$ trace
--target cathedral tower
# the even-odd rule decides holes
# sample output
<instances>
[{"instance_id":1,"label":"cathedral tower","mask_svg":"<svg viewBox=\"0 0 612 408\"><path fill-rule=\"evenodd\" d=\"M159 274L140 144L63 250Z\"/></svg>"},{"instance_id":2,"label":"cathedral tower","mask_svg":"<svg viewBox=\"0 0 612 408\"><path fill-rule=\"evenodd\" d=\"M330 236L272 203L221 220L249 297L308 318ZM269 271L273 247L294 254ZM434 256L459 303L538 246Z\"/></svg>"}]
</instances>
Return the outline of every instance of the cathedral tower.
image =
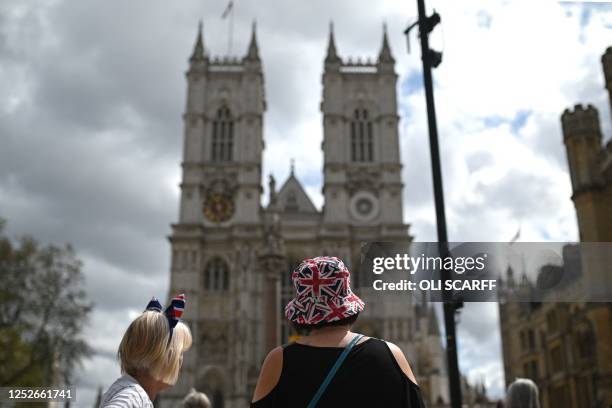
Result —
<instances>
[{"instance_id":1,"label":"cathedral tower","mask_svg":"<svg viewBox=\"0 0 612 408\"><path fill-rule=\"evenodd\" d=\"M576 105L573 111L566 109L561 116L564 144L565 142L573 193L572 198L575 204L581 241L592 242L612 242L612 142L608 141L606 145L602 147L602 134L600 129L599 114L595 107L588 105L586 109L581 105ZM612 47L608 47L601 59L605 86L609 93L610 101L612 105Z\"/></svg>"},{"instance_id":2,"label":"cathedral tower","mask_svg":"<svg viewBox=\"0 0 612 408\"><path fill-rule=\"evenodd\" d=\"M323 191L325 202L323 217L324 222L360 226L374 225L387 226L402 224L402 192L401 171L396 92L397 75L394 71L394 59L391 53L385 28L383 35L381 48L376 61L356 59L343 62L337 52L333 30L330 26L328 49L324 65L322 110L324 133L323 147L324 159L324 180Z\"/></svg>"},{"instance_id":3,"label":"cathedral tower","mask_svg":"<svg viewBox=\"0 0 612 408\"><path fill-rule=\"evenodd\" d=\"M442 363L444 354L439 332L432 329L438 325L435 313L419 313L414 307L413 299L406 294L375 291L372 286L374 276L371 271L359 271L361 250L364 243L389 241L410 243L409 226L403 222L403 186L401 174L402 166L400 158L399 121L396 90L398 77L395 71L395 62L384 26L380 49L375 60L351 59L343 60L338 53L333 25L330 30L322 80L323 88L322 102L324 171L322 223L319 239L323 248L344 248L354 276L352 283L367 306L355 325L355 330L372 336L391 340L403 349L413 367L417 367L419 381L427 385L424 396L427 401L448 401L448 388L445 383L446 369ZM395 279L409 278L398 274Z\"/></svg>"},{"instance_id":4,"label":"cathedral tower","mask_svg":"<svg viewBox=\"0 0 612 408\"><path fill-rule=\"evenodd\" d=\"M204 47L201 25L186 76L188 83L186 111L184 115L184 138L182 195L179 220L181 224L191 224L203 222L204 226L227 226L239 223L257 223L259 219L261 184L261 170L263 143L263 115L265 108L264 81L254 25L247 54L242 60L227 57L210 59Z\"/></svg>"},{"instance_id":5,"label":"cathedral tower","mask_svg":"<svg viewBox=\"0 0 612 408\"><path fill-rule=\"evenodd\" d=\"M258 286L258 276L254 271L257 260L256 247L261 240L261 172L263 141L263 115L266 108L263 74L254 23L246 55L242 58L211 58L206 50L201 23L187 73L187 101L184 117L184 143L179 222L173 225L170 239L172 250L170 294L184 292L188 298L185 319L192 331L194 343L184 360L183 372L177 386L163 394L164 406L171 406L185 395L191 386L205 392L211 397L215 407L231 408L241 406L249 400L263 350L261 337L257 329L260 317L257 312L259 297L255 291Z\"/></svg>"},{"instance_id":6,"label":"cathedral tower","mask_svg":"<svg viewBox=\"0 0 612 408\"><path fill-rule=\"evenodd\" d=\"M612 241L612 231L610 222L603 222L610 219L610 215L606 190L602 170L602 160L604 156L601 142L602 138L599 121L599 116L596 108L589 104L586 109L581 105L576 105L573 111L566 109L561 118L564 141L566 147L573 192L572 198L575 203L579 227L581 241L592 242Z\"/></svg>"}]
</instances>

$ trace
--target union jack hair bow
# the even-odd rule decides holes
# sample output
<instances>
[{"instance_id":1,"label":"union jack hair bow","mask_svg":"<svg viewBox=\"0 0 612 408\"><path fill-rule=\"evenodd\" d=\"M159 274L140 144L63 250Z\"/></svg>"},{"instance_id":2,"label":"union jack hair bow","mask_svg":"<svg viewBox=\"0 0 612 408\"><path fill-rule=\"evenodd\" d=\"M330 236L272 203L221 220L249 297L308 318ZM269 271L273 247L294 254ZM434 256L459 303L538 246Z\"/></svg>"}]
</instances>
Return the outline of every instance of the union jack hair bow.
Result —
<instances>
[{"instance_id":1,"label":"union jack hair bow","mask_svg":"<svg viewBox=\"0 0 612 408\"><path fill-rule=\"evenodd\" d=\"M165 309L165 314L168 319L170 325L170 329L172 333L173 328L177 325L181 318L183 314L185 306L185 294L181 294L173 298L169 306Z\"/></svg>"},{"instance_id":2,"label":"union jack hair bow","mask_svg":"<svg viewBox=\"0 0 612 408\"><path fill-rule=\"evenodd\" d=\"M173 330L181 319L184 311L186 299L184 294L180 294L171 300L171 302L164 312L164 314L168 320L169 324L170 335L169 340L170 340L172 336ZM153 297L146 307L145 311L151 310L152 311L162 312L163 307L157 298Z\"/></svg>"},{"instance_id":3,"label":"union jack hair bow","mask_svg":"<svg viewBox=\"0 0 612 408\"><path fill-rule=\"evenodd\" d=\"M145 311L150 311L148 310L160 312L164 309L163 308L161 304L158 300L157 298L153 297L145 309Z\"/></svg>"}]
</instances>

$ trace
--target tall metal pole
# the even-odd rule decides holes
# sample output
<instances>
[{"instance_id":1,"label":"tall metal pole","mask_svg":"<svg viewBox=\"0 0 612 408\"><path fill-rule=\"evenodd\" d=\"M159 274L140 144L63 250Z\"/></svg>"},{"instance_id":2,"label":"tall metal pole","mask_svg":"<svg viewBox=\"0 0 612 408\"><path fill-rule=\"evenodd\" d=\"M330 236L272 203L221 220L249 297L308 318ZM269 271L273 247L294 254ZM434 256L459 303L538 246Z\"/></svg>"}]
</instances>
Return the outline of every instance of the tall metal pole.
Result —
<instances>
[{"instance_id":1,"label":"tall metal pole","mask_svg":"<svg viewBox=\"0 0 612 408\"><path fill-rule=\"evenodd\" d=\"M417 0L418 5L420 41L422 53L424 85L428 118L429 136L437 226L437 234L440 256L444 258L450 255L446 225L442 178L433 90L432 73L433 58L436 53L429 48L428 36L433 27L438 21L427 20L424 0ZM456 306L449 291L444 291L443 304L446 339L446 346L451 404L452 408L461 408L462 403L460 375L459 371L457 353L455 320ZM441 277L443 281L450 280L450 272L442 268Z\"/></svg>"}]
</instances>

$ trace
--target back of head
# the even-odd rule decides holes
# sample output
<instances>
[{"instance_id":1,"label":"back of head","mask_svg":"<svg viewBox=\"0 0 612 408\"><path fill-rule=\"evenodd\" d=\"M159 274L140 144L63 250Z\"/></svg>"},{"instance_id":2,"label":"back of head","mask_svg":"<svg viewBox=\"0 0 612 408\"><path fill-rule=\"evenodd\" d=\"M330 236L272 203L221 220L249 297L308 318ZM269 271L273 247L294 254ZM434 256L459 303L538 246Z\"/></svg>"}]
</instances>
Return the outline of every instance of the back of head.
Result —
<instances>
[{"instance_id":1,"label":"back of head","mask_svg":"<svg viewBox=\"0 0 612 408\"><path fill-rule=\"evenodd\" d=\"M210 408L211 404L208 398L205 394L201 392L197 392L193 387L183 401L183 406L186 408Z\"/></svg>"},{"instance_id":2,"label":"back of head","mask_svg":"<svg viewBox=\"0 0 612 408\"><path fill-rule=\"evenodd\" d=\"M506 404L507 408L540 408L539 399L539 394L537 385L532 380L525 378L517 378L508 388L506 399Z\"/></svg>"},{"instance_id":3,"label":"back of head","mask_svg":"<svg viewBox=\"0 0 612 408\"><path fill-rule=\"evenodd\" d=\"M162 382L171 385L176 383L181 362L181 354L191 346L192 340L191 334L187 326L180 321L174 328L171 339L168 319L164 314L157 311L148 310L143 313L132 322L126 331L119 346L118 354L122 372L134 376L140 373L145 373Z\"/></svg>"}]
</instances>

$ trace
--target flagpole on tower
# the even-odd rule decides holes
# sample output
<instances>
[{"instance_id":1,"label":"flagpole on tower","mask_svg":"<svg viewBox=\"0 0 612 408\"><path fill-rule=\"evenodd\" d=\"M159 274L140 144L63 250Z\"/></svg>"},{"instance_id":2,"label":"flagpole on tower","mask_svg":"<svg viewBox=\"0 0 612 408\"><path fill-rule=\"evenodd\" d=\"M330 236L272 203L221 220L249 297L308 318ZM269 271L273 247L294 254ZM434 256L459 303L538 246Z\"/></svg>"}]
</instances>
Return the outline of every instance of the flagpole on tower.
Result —
<instances>
[{"instance_id":1,"label":"flagpole on tower","mask_svg":"<svg viewBox=\"0 0 612 408\"><path fill-rule=\"evenodd\" d=\"M231 55L232 50L233 34L233 15L234 1L230 0L227 5L222 15L222 19L229 17L229 21L228 44L228 49L227 56Z\"/></svg>"},{"instance_id":2,"label":"flagpole on tower","mask_svg":"<svg viewBox=\"0 0 612 408\"><path fill-rule=\"evenodd\" d=\"M232 11L230 11L229 22L229 27L230 25L229 32L229 40L228 51L228 55L231 55L232 51L233 35L233 27L234 17L233 8L232 6ZM233 2L230 3L233 4Z\"/></svg>"}]
</instances>

